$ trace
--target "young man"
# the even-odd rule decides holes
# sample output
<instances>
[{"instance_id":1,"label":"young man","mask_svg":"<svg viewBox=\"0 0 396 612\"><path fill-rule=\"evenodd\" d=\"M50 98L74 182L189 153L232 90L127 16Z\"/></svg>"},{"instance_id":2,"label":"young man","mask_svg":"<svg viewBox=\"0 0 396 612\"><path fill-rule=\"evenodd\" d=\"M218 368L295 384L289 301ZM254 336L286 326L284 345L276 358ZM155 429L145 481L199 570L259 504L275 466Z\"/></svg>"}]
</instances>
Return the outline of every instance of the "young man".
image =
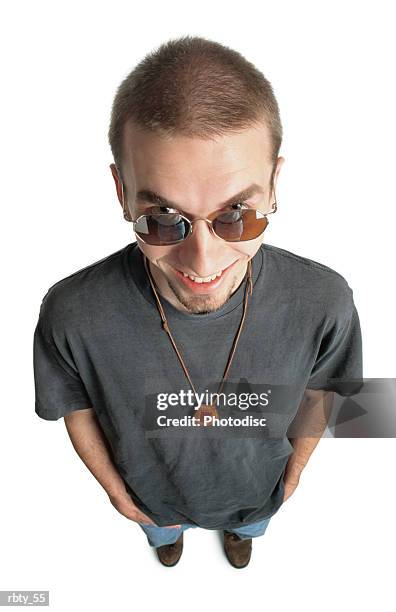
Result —
<instances>
[{"instance_id":1,"label":"young man","mask_svg":"<svg viewBox=\"0 0 396 612\"><path fill-rule=\"evenodd\" d=\"M48 420L63 417L77 453L107 492L116 510L140 525L164 566L178 563L183 550L183 532L190 527L224 530L224 550L232 566L240 568L249 564L253 538L263 534L271 518L296 488L301 474L325 427L333 391L350 395L341 382L362 377L360 323L348 282L338 273L324 265L262 242L270 214L276 211L276 183L284 159L278 155L283 136L278 107L270 84L256 68L233 50L205 39L187 37L169 42L144 59L121 84L114 101L109 136L114 159L111 169L125 220L132 222L137 241L54 284L43 298L34 338L34 355L37 415ZM291 441L289 426L303 408L304 419ZM232 396L237 404L219 403Z\"/></svg>"}]
</instances>

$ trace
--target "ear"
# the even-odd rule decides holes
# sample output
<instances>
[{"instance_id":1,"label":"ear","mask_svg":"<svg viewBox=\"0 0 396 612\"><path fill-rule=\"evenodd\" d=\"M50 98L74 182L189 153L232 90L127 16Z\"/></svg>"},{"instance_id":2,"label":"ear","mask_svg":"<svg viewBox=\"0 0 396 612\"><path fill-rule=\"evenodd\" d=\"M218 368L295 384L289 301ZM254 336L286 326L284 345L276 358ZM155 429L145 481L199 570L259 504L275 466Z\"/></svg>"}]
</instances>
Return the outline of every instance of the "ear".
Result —
<instances>
[{"instance_id":1,"label":"ear","mask_svg":"<svg viewBox=\"0 0 396 612\"><path fill-rule=\"evenodd\" d=\"M127 202L125 200L125 191L123 188L123 184L118 172L116 165L113 163L109 165L115 183L117 195L119 201L123 209L124 217L128 222L132 220L129 213L127 206Z\"/></svg>"},{"instance_id":2,"label":"ear","mask_svg":"<svg viewBox=\"0 0 396 612\"><path fill-rule=\"evenodd\" d=\"M285 161L285 157L278 157L273 181L273 195L275 201L276 196L275 192L277 183L278 176L282 166Z\"/></svg>"},{"instance_id":3,"label":"ear","mask_svg":"<svg viewBox=\"0 0 396 612\"><path fill-rule=\"evenodd\" d=\"M123 206L123 191L121 181L116 167L114 163L110 164L110 169L115 183L117 194L118 199L121 205Z\"/></svg>"}]
</instances>

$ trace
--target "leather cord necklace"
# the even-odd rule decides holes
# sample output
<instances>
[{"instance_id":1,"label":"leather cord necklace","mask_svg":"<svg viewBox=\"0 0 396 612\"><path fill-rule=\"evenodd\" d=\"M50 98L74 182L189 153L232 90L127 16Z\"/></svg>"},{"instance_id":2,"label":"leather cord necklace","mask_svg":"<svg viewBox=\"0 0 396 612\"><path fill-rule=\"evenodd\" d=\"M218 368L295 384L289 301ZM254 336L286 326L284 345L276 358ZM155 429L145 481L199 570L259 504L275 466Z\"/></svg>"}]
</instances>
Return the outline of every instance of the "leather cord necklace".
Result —
<instances>
[{"instance_id":1,"label":"leather cord necklace","mask_svg":"<svg viewBox=\"0 0 396 612\"><path fill-rule=\"evenodd\" d=\"M252 295L253 289L251 260L249 260L247 265L245 290L242 316L234 339L222 380L216 393L220 394L229 371L235 352L237 344L241 334L246 315L248 303L248 296ZM144 254L144 265L154 294L156 299L157 305L161 318L163 328L166 332L178 357L185 374L196 397L197 394L188 371L185 365L171 333L169 327L162 305L155 287L155 283L150 271L146 256ZM218 413L215 405L213 404L202 404L194 416L198 420L201 425L212 425L212 418L218 418ZM205 422L205 416L211 417L207 424Z\"/></svg>"}]
</instances>

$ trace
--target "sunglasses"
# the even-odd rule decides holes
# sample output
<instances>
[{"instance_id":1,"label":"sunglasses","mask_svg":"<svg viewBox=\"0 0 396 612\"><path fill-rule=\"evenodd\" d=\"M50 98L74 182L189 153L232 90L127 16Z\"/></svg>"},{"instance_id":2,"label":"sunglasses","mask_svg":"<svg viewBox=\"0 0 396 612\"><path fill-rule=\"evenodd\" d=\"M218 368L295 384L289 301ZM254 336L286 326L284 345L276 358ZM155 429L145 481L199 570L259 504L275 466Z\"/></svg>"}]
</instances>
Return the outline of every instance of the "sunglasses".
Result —
<instances>
[{"instance_id":1,"label":"sunglasses","mask_svg":"<svg viewBox=\"0 0 396 612\"><path fill-rule=\"evenodd\" d=\"M144 243L157 246L166 246L181 243L193 232L193 224L198 220L206 220L215 236L228 242L239 242L251 240L260 236L265 230L269 223L267 216L277 211L277 204L275 200L270 211L265 213L251 208L236 208L229 211L215 211L206 218L200 217L191 220L176 209L165 207L158 207L161 211L141 215L136 219L132 220L134 232ZM238 203L234 205L239 207L245 205ZM127 218L124 211L124 217Z\"/></svg>"}]
</instances>

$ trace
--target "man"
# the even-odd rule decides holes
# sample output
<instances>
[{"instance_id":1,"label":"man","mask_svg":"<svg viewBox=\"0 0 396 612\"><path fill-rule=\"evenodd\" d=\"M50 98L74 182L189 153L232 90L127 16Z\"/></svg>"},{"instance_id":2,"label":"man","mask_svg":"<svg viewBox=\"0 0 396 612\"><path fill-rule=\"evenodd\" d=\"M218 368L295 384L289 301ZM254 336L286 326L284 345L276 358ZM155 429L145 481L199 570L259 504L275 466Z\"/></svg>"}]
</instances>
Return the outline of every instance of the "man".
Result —
<instances>
[{"instance_id":1,"label":"man","mask_svg":"<svg viewBox=\"0 0 396 612\"><path fill-rule=\"evenodd\" d=\"M123 81L114 100L109 136L114 159L111 169L125 220L132 222L137 241L54 284L43 299L34 339L36 413L47 420L63 417L76 452L104 488L117 511L140 525L163 565L174 566L182 555L184 530L193 527L223 530L225 555L233 566L240 569L249 563L253 537L263 535L272 516L297 487L302 472L325 427L334 390L345 396L355 391L341 383L362 377L360 323L349 285L341 275L326 266L262 242L270 214L276 212L276 183L284 159L278 155L283 136L278 107L269 81L237 52L202 38L186 37L166 43L146 58ZM203 392L216 391L226 380L238 401L248 398L247 405L225 406L203 398ZM259 427L238 417L258 415ZM193 417L188 426L180 426L186 416ZM300 421L292 437L289 427Z\"/></svg>"}]
</instances>

